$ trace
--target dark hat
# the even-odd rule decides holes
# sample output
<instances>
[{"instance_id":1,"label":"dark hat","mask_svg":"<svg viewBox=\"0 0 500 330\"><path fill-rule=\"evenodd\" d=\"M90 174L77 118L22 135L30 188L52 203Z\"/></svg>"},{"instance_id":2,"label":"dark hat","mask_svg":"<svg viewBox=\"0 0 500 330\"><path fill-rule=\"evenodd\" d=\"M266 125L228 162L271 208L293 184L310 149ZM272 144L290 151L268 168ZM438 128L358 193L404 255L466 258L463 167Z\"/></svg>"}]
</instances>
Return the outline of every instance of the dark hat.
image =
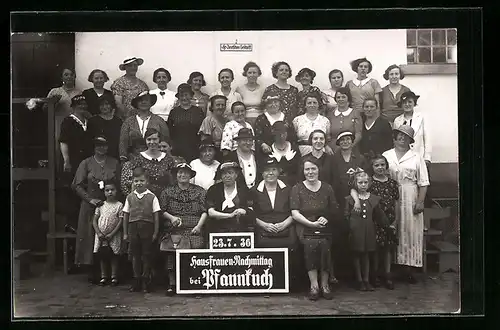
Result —
<instances>
[{"instance_id":1,"label":"dark hat","mask_svg":"<svg viewBox=\"0 0 500 330\"><path fill-rule=\"evenodd\" d=\"M228 160L220 164L218 167L214 178L216 181L220 179L221 177L222 171L231 168L242 171L240 166L237 162Z\"/></svg>"},{"instance_id":2,"label":"dark hat","mask_svg":"<svg viewBox=\"0 0 500 330\"><path fill-rule=\"evenodd\" d=\"M86 97L84 95L80 94L71 98L71 104L70 106L72 107L79 103L87 103Z\"/></svg>"},{"instance_id":3,"label":"dark hat","mask_svg":"<svg viewBox=\"0 0 500 330\"><path fill-rule=\"evenodd\" d=\"M400 101L397 104L397 106L401 108L402 106L403 101L404 101L407 99L411 98L414 100L415 106L417 103L417 101L420 96L421 95L416 95L415 93L411 91L406 91L408 92L404 92L401 96L401 97Z\"/></svg>"},{"instance_id":4,"label":"dark hat","mask_svg":"<svg viewBox=\"0 0 500 330\"><path fill-rule=\"evenodd\" d=\"M350 136L353 142L354 142L355 136L356 135L352 132L347 130L340 132L337 137L336 141L336 145L340 145L340 139L345 136Z\"/></svg>"},{"instance_id":5,"label":"dark hat","mask_svg":"<svg viewBox=\"0 0 500 330\"><path fill-rule=\"evenodd\" d=\"M157 100L157 96L154 94L150 94L149 91L142 91L144 92L140 92L136 97L131 100L131 105L135 108L137 109L137 104L141 98L149 97L152 106L153 105L155 104Z\"/></svg>"},{"instance_id":6,"label":"dark hat","mask_svg":"<svg viewBox=\"0 0 500 330\"><path fill-rule=\"evenodd\" d=\"M108 145L108 141L106 137L103 135L98 135L93 138L94 145Z\"/></svg>"},{"instance_id":7,"label":"dark hat","mask_svg":"<svg viewBox=\"0 0 500 330\"><path fill-rule=\"evenodd\" d=\"M192 91L192 87L188 84L186 83L182 83L178 86L177 90L177 94L176 92L175 97L179 98L179 95L184 92L188 92L192 95L195 93Z\"/></svg>"},{"instance_id":8,"label":"dark hat","mask_svg":"<svg viewBox=\"0 0 500 330\"><path fill-rule=\"evenodd\" d=\"M194 171L190 165L184 162L177 164L171 171L174 176L176 176L178 171L181 169L186 169L191 172L191 177L197 176L196 175L196 171Z\"/></svg>"},{"instance_id":9,"label":"dark hat","mask_svg":"<svg viewBox=\"0 0 500 330\"><path fill-rule=\"evenodd\" d=\"M415 142L414 138L414 134L415 134L414 130L411 126L407 125L403 125L396 128L393 128L393 132L400 132L410 137L411 141L411 143L413 143Z\"/></svg>"},{"instance_id":10,"label":"dark hat","mask_svg":"<svg viewBox=\"0 0 500 330\"><path fill-rule=\"evenodd\" d=\"M255 139L255 137L252 130L248 128L243 128L239 130L237 136L232 139L237 140L247 138Z\"/></svg>"},{"instance_id":11,"label":"dark hat","mask_svg":"<svg viewBox=\"0 0 500 330\"><path fill-rule=\"evenodd\" d=\"M265 105L271 101L276 100L281 102L281 103L283 102L279 95L276 93L270 93L270 94L266 96L266 97L263 101L264 105Z\"/></svg>"},{"instance_id":12,"label":"dark hat","mask_svg":"<svg viewBox=\"0 0 500 330\"><path fill-rule=\"evenodd\" d=\"M122 64L119 65L119 69L122 71L124 71L126 65L131 63L136 62L139 66L143 64L144 62L145 61L141 58L130 56L128 56L123 60Z\"/></svg>"},{"instance_id":13,"label":"dark hat","mask_svg":"<svg viewBox=\"0 0 500 330\"><path fill-rule=\"evenodd\" d=\"M261 165L263 170L264 170L267 168L272 167L277 168L281 168L280 164L279 163L276 158L272 157L268 157L262 161Z\"/></svg>"},{"instance_id":14,"label":"dark hat","mask_svg":"<svg viewBox=\"0 0 500 330\"><path fill-rule=\"evenodd\" d=\"M216 147L211 136L209 136L207 137L201 141L199 148L199 150L201 150L205 148L211 147L215 149L216 149Z\"/></svg>"},{"instance_id":15,"label":"dark hat","mask_svg":"<svg viewBox=\"0 0 500 330\"><path fill-rule=\"evenodd\" d=\"M285 132L287 132L288 128L285 122L283 121L277 121L272 125L271 130L273 135L278 134Z\"/></svg>"}]
</instances>

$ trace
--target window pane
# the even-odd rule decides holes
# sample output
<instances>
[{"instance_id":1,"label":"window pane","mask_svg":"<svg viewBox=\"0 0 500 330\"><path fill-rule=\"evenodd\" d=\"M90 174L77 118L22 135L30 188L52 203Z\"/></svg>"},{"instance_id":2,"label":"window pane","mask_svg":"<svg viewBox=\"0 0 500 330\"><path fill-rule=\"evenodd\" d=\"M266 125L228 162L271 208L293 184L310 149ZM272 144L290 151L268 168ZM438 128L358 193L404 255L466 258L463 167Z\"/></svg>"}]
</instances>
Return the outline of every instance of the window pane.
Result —
<instances>
[{"instance_id":1,"label":"window pane","mask_svg":"<svg viewBox=\"0 0 500 330\"><path fill-rule=\"evenodd\" d=\"M418 63L431 63L431 48L429 47L425 47L427 48L418 48Z\"/></svg>"},{"instance_id":2,"label":"window pane","mask_svg":"<svg viewBox=\"0 0 500 330\"><path fill-rule=\"evenodd\" d=\"M446 63L446 48L444 47L433 47L433 63Z\"/></svg>"},{"instance_id":3,"label":"window pane","mask_svg":"<svg viewBox=\"0 0 500 330\"><path fill-rule=\"evenodd\" d=\"M433 30L432 33L432 41L434 46L440 46L440 45L444 46L445 44L445 40L446 30Z\"/></svg>"},{"instance_id":4,"label":"window pane","mask_svg":"<svg viewBox=\"0 0 500 330\"><path fill-rule=\"evenodd\" d=\"M412 63L416 63L415 58L416 52L416 48L407 48L407 62L408 64Z\"/></svg>"},{"instance_id":5,"label":"window pane","mask_svg":"<svg viewBox=\"0 0 500 330\"><path fill-rule=\"evenodd\" d=\"M448 50L447 63L457 63L457 48L456 46L454 47L448 47Z\"/></svg>"},{"instance_id":6,"label":"window pane","mask_svg":"<svg viewBox=\"0 0 500 330\"><path fill-rule=\"evenodd\" d=\"M431 34L430 30L419 30L417 31L418 35L418 45L420 46L424 46L431 45Z\"/></svg>"},{"instance_id":7,"label":"window pane","mask_svg":"<svg viewBox=\"0 0 500 330\"><path fill-rule=\"evenodd\" d=\"M447 30L447 39L448 45L456 45L457 43L457 38L456 29L451 29Z\"/></svg>"},{"instance_id":8,"label":"window pane","mask_svg":"<svg viewBox=\"0 0 500 330\"><path fill-rule=\"evenodd\" d=\"M416 45L416 30L407 30L407 46L412 46Z\"/></svg>"}]
</instances>

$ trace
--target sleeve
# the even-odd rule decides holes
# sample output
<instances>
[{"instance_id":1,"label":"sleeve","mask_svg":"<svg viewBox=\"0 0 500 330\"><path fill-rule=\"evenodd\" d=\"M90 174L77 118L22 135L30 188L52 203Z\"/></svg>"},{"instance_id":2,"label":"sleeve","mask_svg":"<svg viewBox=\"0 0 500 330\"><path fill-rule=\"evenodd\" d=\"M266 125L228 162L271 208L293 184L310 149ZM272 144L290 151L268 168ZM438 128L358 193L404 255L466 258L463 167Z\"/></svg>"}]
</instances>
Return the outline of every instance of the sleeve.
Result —
<instances>
[{"instance_id":1,"label":"sleeve","mask_svg":"<svg viewBox=\"0 0 500 330\"><path fill-rule=\"evenodd\" d=\"M130 208L128 194L125 200L125 204L122 210L123 213L130 213Z\"/></svg>"},{"instance_id":2,"label":"sleeve","mask_svg":"<svg viewBox=\"0 0 500 330\"><path fill-rule=\"evenodd\" d=\"M334 220L336 218L340 215L339 209L339 205L336 200L335 194L333 189L329 184L328 186L328 193L329 207L329 211Z\"/></svg>"},{"instance_id":3,"label":"sleeve","mask_svg":"<svg viewBox=\"0 0 500 330\"><path fill-rule=\"evenodd\" d=\"M386 215L379 204L377 202L377 204L373 209L373 213L374 221L382 227L386 227L389 226L390 223Z\"/></svg>"},{"instance_id":4,"label":"sleeve","mask_svg":"<svg viewBox=\"0 0 500 330\"><path fill-rule=\"evenodd\" d=\"M167 211L168 201L168 197L167 190L168 188L162 191L160 195L159 202L160 207L163 212Z\"/></svg>"},{"instance_id":5,"label":"sleeve","mask_svg":"<svg viewBox=\"0 0 500 330\"><path fill-rule=\"evenodd\" d=\"M331 132L331 123L329 119L325 117L326 133L326 143L327 143L331 142L334 137L332 137Z\"/></svg>"},{"instance_id":6,"label":"sleeve","mask_svg":"<svg viewBox=\"0 0 500 330\"><path fill-rule=\"evenodd\" d=\"M394 196L394 200L398 200L400 199L399 190L399 185L396 180L391 179L389 180L392 180L392 186Z\"/></svg>"},{"instance_id":7,"label":"sleeve","mask_svg":"<svg viewBox=\"0 0 500 330\"><path fill-rule=\"evenodd\" d=\"M255 143L257 147L259 147L264 143L263 139L264 135L264 128L266 119L265 116L259 115L256 120L254 125L255 129L255 133L256 139Z\"/></svg>"},{"instance_id":8,"label":"sleeve","mask_svg":"<svg viewBox=\"0 0 500 330\"><path fill-rule=\"evenodd\" d=\"M353 109L354 115L354 131L355 135L357 135L359 134L361 140L362 133L363 123L360 113L356 110Z\"/></svg>"},{"instance_id":9,"label":"sleeve","mask_svg":"<svg viewBox=\"0 0 500 330\"><path fill-rule=\"evenodd\" d=\"M122 157L120 156L128 157L129 138L130 128L130 120L126 119L123 123L120 130L119 151L119 156ZM128 117L131 118L133 117Z\"/></svg>"},{"instance_id":10,"label":"sleeve","mask_svg":"<svg viewBox=\"0 0 500 330\"><path fill-rule=\"evenodd\" d=\"M128 161L123 164L123 166L121 172L120 184L122 193L125 196L129 196L127 195L131 192L132 178L132 169L133 165L132 162Z\"/></svg>"},{"instance_id":11,"label":"sleeve","mask_svg":"<svg viewBox=\"0 0 500 330\"><path fill-rule=\"evenodd\" d=\"M221 150L227 150L232 151L233 141L231 125L230 126L231 122L228 122L224 127L221 142Z\"/></svg>"},{"instance_id":12,"label":"sleeve","mask_svg":"<svg viewBox=\"0 0 500 330\"><path fill-rule=\"evenodd\" d=\"M348 221L349 221L351 213L351 209L352 205L351 206L352 197L350 196L346 196L345 199L345 206L343 211L344 213L344 219Z\"/></svg>"},{"instance_id":13,"label":"sleeve","mask_svg":"<svg viewBox=\"0 0 500 330\"><path fill-rule=\"evenodd\" d=\"M200 187L199 191L200 191L198 196L197 198L197 202L199 206L200 209L204 212L208 211L207 210L205 200L206 202L206 197L207 193L206 190Z\"/></svg>"},{"instance_id":14,"label":"sleeve","mask_svg":"<svg viewBox=\"0 0 500 330\"><path fill-rule=\"evenodd\" d=\"M91 198L91 197L87 192L84 187L85 184L87 180L87 175L88 171L87 164L87 160L83 160L79 165L75 174L75 176L72 183L72 188L81 199L90 202Z\"/></svg>"},{"instance_id":15,"label":"sleeve","mask_svg":"<svg viewBox=\"0 0 500 330\"><path fill-rule=\"evenodd\" d=\"M71 123L68 119L68 117L66 117L62 122L60 128L59 142L62 143L68 143L71 139L71 130L70 123Z\"/></svg>"},{"instance_id":16,"label":"sleeve","mask_svg":"<svg viewBox=\"0 0 500 330\"><path fill-rule=\"evenodd\" d=\"M299 186L297 183L292 189L290 195L290 209L293 210L299 210L300 212L301 206L299 192Z\"/></svg>"},{"instance_id":17,"label":"sleeve","mask_svg":"<svg viewBox=\"0 0 500 330\"><path fill-rule=\"evenodd\" d=\"M120 206L119 204L118 212L118 216L119 218L123 218L123 211L124 205L120 202L119 201Z\"/></svg>"},{"instance_id":18,"label":"sleeve","mask_svg":"<svg viewBox=\"0 0 500 330\"><path fill-rule=\"evenodd\" d=\"M211 137L212 131L209 122L209 118L211 117L206 117L202 122L198 133L201 134L206 135L210 135Z\"/></svg>"},{"instance_id":19,"label":"sleeve","mask_svg":"<svg viewBox=\"0 0 500 330\"><path fill-rule=\"evenodd\" d=\"M102 207L96 207L95 210L94 215L100 216L100 212L101 214L100 209Z\"/></svg>"},{"instance_id":20,"label":"sleeve","mask_svg":"<svg viewBox=\"0 0 500 330\"><path fill-rule=\"evenodd\" d=\"M429 161L431 161L431 157L432 147L431 142L430 129L428 125L428 120L427 122L424 118L422 122L423 128L422 126L423 130L424 137L423 135L424 143L424 160Z\"/></svg>"},{"instance_id":21,"label":"sleeve","mask_svg":"<svg viewBox=\"0 0 500 330\"><path fill-rule=\"evenodd\" d=\"M157 116L154 116L155 120L158 124L160 133L163 139L165 139L170 145L170 136L169 129L167 124L161 117ZM170 115L169 118L170 120Z\"/></svg>"},{"instance_id":22,"label":"sleeve","mask_svg":"<svg viewBox=\"0 0 500 330\"><path fill-rule=\"evenodd\" d=\"M374 93L377 94L382 92L382 90L381 86L377 80L376 79L372 79L372 86L374 90Z\"/></svg>"},{"instance_id":23,"label":"sleeve","mask_svg":"<svg viewBox=\"0 0 500 330\"><path fill-rule=\"evenodd\" d=\"M160 207L158 198L155 196L154 195L153 202L153 213L161 211L161 208Z\"/></svg>"},{"instance_id":24,"label":"sleeve","mask_svg":"<svg viewBox=\"0 0 500 330\"><path fill-rule=\"evenodd\" d=\"M265 100L268 96L269 92L270 94L270 89L272 85L269 86L265 88L263 93L262 96L261 100L261 104L263 104Z\"/></svg>"},{"instance_id":25,"label":"sleeve","mask_svg":"<svg viewBox=\"0 0 500 330\"><path fill-rule=\"evenodd\" d=\"M388 121L383 121L383 125L381 137L381 143L383 152L392 149L393 145L392 136L392 129Z\"/></svg>"},{"instance_id":26,"label":"sleeve","mask_svg":"<svg viewBox=\"0 0 500 330\"><path fill-rule=\"evenodd\" d=\"M217 209L218 204L220 204L218 201L218 199L216 185L212 185L208 190L206 196L205 206L207 210L211 208Z\"/></svg>"},{"instance_id":27,"label":"sleeve","mask_svg":"<svg viewBox=\"0 0 500 330\"><path fill-rule=\"evenodd\" d=\"M422 155L419 155L419 161L417 165L417 184L419 187L428 186L430 185L429 181L428 174L427 166Z\"/></svg>"},{"instance_id":28,"label":"sleeve","mask_svg":"<svg viewBox=\"0 0 500 330\"><path fill-rule=\"evenodd\" d=\"M243 99L240 93L236 92L235 91L236 100L240 102L243 102Z\"/></svg>"},{"instance_id":29,"label":"sleeve","mask_svg":"<svg viewBox=\"0 0 500 330\"><path fill-rule=\"evenodd\" d=\"M110 87L111 91L112 91L113 95L118 96L123 96L124 92L124 88L123 87L121 83L120 85L120 80L118 79L114 81Z\"/></svg>"}]
</instances>

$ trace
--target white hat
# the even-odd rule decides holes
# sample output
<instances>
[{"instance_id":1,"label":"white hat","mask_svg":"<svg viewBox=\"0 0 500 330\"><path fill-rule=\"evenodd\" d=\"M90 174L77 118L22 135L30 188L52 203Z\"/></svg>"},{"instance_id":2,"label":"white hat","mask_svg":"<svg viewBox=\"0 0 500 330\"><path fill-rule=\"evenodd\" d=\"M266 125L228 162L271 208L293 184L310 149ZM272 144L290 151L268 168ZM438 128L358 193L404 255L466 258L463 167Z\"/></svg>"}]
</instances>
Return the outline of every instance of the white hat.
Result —
<instances>
[{"instance_id":1,"label":"white hat","mask_svg":"<svg viewBox=\"0 0 500 330\"><path fill-rule=\"evenodd\" d=\"M137 62L138 65L142 65L144 62L145 61L141 58L136 57L132 56L127 56L119 66L119 69L122 71L126 70L125 69L125 65L135 62Z\"/></svg>"}]
</instances>

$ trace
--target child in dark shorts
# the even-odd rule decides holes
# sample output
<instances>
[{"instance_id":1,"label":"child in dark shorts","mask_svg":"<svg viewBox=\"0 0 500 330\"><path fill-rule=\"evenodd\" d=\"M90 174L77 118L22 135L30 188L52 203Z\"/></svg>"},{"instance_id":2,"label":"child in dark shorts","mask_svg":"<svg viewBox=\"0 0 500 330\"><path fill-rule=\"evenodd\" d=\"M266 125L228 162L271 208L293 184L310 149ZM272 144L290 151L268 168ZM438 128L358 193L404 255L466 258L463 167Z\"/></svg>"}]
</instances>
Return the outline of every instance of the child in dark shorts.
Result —
<instances>
[{"instance_id":1,"label":"child in dark shorts","mask_svg":"<svg viewBox=\"0 0 500 330\"><path fill-rule=\"evenodd\" d=\"M147 187L148 180L147 175L142 167L138 167L133 170L133 182L134 190L127 196L123 210L123 218L124 240L129 240L129 253L132 257L134 281L130 289L131 292L138 292L142 288L144 292L151 292L151 257L159 231L159 214L160 208L158 199Z\"/></svg>"}]
</instances>

